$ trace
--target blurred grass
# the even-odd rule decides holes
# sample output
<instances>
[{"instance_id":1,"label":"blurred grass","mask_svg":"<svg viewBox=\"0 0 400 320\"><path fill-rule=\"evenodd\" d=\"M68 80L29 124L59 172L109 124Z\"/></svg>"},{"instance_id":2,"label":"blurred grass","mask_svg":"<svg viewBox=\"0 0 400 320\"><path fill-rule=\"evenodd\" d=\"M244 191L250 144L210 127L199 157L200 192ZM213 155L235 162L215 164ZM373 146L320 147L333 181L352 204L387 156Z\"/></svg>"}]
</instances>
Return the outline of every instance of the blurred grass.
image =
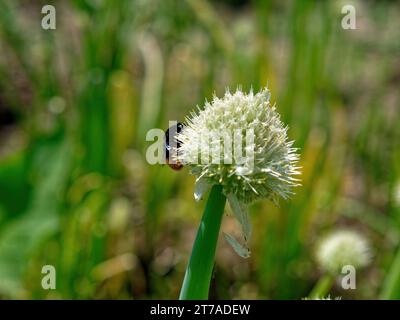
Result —
<instances>
[{"instance_id":1,"label":"blurred grass","mask_svg":"<svg viewBox=\"0 0 400 320\"><path fill-rule=\"evenodd\" d=\"M281 203L279 209L266 201L252 206L254 233L251 260L238 258L224 240L220 238L211 294L213 298L298 299L307 296L321 274L313 258L314 243L329 229L351 226L363 232L373 244L374 258L372 266L357 275L357 291L348 292L335 285L332 294L346 298L400 298L399 238L400 216L400 130L399 126L400 42L399 4L391 1L353 1L357 11L357 30L343 30L340 25L342 1L175 1L132 1L90 0L54 1L57 11L57 30L45 31L40 28L42 2L0 0L0 193L0 298L120 298L177 298L191 246L204 203L195 203L192 196L193 180L185 169L177 174L165 166L150 166L145 158L147 130L155 127L166 128L169 120L182 121L188 112L216 94L221 95L226 87L258 90L268 84L283 120L290 126L289 134L300 149L303 185L291 201ZM41 267L47 264L55 265L57 272L57 290L47 292L41 288ZM237 230L232 217L224 217L223 229Z\"/></svg>"}]
</instances>

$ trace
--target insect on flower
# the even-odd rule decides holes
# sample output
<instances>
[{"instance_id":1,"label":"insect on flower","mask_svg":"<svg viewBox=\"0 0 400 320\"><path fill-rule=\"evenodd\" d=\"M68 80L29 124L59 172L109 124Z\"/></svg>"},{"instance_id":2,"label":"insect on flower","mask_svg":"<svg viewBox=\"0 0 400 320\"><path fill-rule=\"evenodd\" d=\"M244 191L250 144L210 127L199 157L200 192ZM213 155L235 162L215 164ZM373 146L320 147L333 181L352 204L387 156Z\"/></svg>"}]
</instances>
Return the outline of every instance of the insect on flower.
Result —
<instances>
[{"instance_id":1,"label":"insect on flower","mask_svg":"<svg viewBox=\"0 0 400 320\"><path fill-rule=\"evenodd\" d=\"M176 135L182 131L184 127L185 126L181 123L179 122L174 125L168 128L165 133L165 156L166 162L169 166L171 168L174 170L178 170L182 169L183 165L183 164L176 160L171 157L171 153L177 151L177 149L181 147L181 143L180 142L175 140Z\"/></svg>"},{"instance_id":2,"label":"insect on flower","mask_svg":"<svg viewBox=\"0 0 400 320\"><path fill-rule=\"evenodd\" d=\"M231 208L242 228L242 233L245 244L240 243L232 236L225 234L225 238L239 255L245 258L249 257L250 253L248 245L252 230L247 206L257 200L267 198L277 202L280 197L286 199L294 193L293 188L299 185L299 179L295 176L300 174L297 164L299 157L297 149L293 147L294 142L289 140L287 132L288 128L281 120L275 105L271 105L269 89L265 88L256 94L251 91L247 93L239 89L232 93L228 89L222 98L214 97L211 102L206 102L205 106L187 117L184 130L175 138L181 143L177 153L177 160L184 164L196 178L196 182L194 196L196 200L201 199L203 194L214 186L222 186L222 192L227 198ZM240 150L244 144L244 152L239 152L241 156L228 157L229 149ZM226 139L231 134L232 138Z\"/></svg>"}]
</instances>

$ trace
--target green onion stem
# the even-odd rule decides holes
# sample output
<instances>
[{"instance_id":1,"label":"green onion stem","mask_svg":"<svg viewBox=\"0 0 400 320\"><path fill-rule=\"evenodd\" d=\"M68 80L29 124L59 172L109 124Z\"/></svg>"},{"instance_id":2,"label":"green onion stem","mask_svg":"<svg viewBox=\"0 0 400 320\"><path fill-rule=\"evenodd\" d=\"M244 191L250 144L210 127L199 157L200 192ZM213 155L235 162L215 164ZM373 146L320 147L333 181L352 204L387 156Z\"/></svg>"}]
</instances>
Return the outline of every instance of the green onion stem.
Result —
<instances>
[{"instance_id":1,"label":"green onion stem","mask_svg":"<svg viewBox=\"0 0 400 320\"><path fill-rule=\"evenodd\" d=\"M400 297L400 247L399 247L385 280L380 298L385 300L392 299L399 299Z\"/></svg>"},{"instance_id":2,"label":"green onion stem","mask_svg":"<svg viewBox=\"0 0 400 320\"><path fill-rule=\"evenodd\" d=\"M226 199L222 192L222 186L216 185L212 187L200 224L192 250L191 256L187 267L180 294L179 300L208 299L209 288L213 269L217 242L225 205Z\"/></svg>"},{"instance_id":3,"label":"green onion stem","mask_svg":"<svg viewBox=\"0 0 400 320\"><path fill-rule=\"evenodd\" d=\"M318 281L314 287L309 295L309 298L314 299L318 299L325 298L329 292L332 287L334 280L333 276L330 274L324 274Z\"/></svg>"}]
</instances>

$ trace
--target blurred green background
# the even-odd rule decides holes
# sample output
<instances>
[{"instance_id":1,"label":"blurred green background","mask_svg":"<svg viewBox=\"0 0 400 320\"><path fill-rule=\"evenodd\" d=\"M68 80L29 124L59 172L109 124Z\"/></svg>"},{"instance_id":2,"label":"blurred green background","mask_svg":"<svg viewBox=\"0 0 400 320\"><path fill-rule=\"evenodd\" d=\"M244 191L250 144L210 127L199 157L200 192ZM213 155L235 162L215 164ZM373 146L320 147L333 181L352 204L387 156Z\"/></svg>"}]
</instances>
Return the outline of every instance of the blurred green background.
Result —
<instances>
[{"instance_id":1,"label":"blurred green background","mask_svg":"<svg viewBox=\"0 0 400 320\"><path fill-rule=\"evenodd\" d=\"M218 299L300 299L306 297L321 275L314 256L315 244L327 232L345 227L360 231L370 241L374 255L372 265L357 273L357 290L343 290L337 284L330 293L345 299L400 298L400 104L400 3L395 1L270 1L140 0L136 1L86 0L54 1L0 0L0 298L45 299L156 299L177 298L204 202L195 203L193 196L194 179L185 168L178 173L163 165L149 165L146 161L146 132L153 127L167 129L169 120L182 120L197 105L202 106L205 100L224 93L226 87L258 90L268 85L283 119L290 127L289 134L301 151L302 185L294 198L277 207L266 200L250 207L253 224L252 257L246 260L237 256L222 237L219 241L210 297ZM41 7L52 3L57 11L57 30L41 29ZM353 3L357 16L357 30L343 30L341 7ZM57 272L56 290L44 290L41 285L43 265L53 265ZM225 216L222 230L236 232L240 229L232 216Z\"/></svg>"}]
</instances>

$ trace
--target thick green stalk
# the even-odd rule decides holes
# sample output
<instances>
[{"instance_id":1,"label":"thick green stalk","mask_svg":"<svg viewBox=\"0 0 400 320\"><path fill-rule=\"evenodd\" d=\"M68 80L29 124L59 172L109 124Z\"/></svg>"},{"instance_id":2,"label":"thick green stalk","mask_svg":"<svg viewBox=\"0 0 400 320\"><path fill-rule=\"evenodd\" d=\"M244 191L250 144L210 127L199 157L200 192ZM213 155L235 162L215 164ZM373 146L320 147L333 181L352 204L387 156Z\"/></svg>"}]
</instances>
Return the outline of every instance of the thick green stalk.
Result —
<instances>
[{"instance_id":1,"label":"thick green stalk","mask_svg":"<svg viewBox=\"0 0 400 320\"><path fill-rule=\"evenodd\" d=\"M329 292L332 287L334 280L334 279L331 274L326 274L320 278L309 295L309 298L314 299L318 299L325 298Z\"/></svg>"},{"instance_id":2,"label":"thick green stalk","mask_svg":"<svg viewBox=\"0 0 400 320\"><path fill-rule=\"evenodd\" d=\"M224 210L226 199L222 192L222 186L217 185L212 187L206 206L196 237L183 282L179 299L181 300L208 299L208 295L211 278L214 262L215 252L220 228Z\"/></svg>"}]
</instances>

